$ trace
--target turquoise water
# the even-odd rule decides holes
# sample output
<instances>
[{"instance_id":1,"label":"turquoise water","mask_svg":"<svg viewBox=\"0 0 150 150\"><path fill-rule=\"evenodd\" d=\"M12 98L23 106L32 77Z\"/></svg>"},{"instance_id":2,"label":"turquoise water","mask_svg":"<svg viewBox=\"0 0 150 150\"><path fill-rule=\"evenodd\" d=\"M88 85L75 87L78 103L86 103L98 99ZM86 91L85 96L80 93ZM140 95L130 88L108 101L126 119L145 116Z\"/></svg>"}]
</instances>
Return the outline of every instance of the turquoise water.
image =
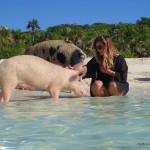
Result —
<instances>
[{"instance_id":1,"label":"turquoise water","mask_svg":"<svg viewBox=\"0 0 150 150\"><path fill-rule=\"evenodd\" d=\"M125 150L150 149L150 98L147 96L141 97L126 96L122 97L94 98L62 98L58 101L54 101L48 98L43 100L41 99L24 101L22 100L12 101L6 104L2 103L0 105L0 150Z\"/></svg>"}]
</instances>

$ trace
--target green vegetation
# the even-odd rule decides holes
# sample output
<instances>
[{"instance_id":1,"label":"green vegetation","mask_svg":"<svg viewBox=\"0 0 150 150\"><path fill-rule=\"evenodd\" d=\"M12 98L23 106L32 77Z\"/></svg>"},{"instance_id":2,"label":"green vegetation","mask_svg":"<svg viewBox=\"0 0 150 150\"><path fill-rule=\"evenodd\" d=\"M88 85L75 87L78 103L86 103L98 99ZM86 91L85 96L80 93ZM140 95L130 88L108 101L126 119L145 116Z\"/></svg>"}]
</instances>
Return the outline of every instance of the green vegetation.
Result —
<instances>
[{"instance_id":1,"label":"green vegetation","mask_svg":"<svg viewBox=\"0 0 150 150\"><path fill-rule=\"evenodd\" d=\"M88 24L83 25L71 24L72 25L66 24L62 24L57 26L49 27L45 31L41 30L37 20L36 19L32 19L27 25L27 29L29 29L29 31L25 32L20 31L22 30L12 30L2 26L0 28L0 59L8 58L17 55L23 54L26 48L32 45L46 40L50 40L54 39L58 40L62 39L68 41L70 41L82 49L87 55L87 56L91 56L93 55L92 46L93 40L99 35L107 35L111 37L115 45L122 55L127 58L140 57L150 57L150 18L142 17L138 20L137 20L135 24L127 24L125 23L113 24L95 23L91 25L86 25Z\"/></svg>"}]
</instances>

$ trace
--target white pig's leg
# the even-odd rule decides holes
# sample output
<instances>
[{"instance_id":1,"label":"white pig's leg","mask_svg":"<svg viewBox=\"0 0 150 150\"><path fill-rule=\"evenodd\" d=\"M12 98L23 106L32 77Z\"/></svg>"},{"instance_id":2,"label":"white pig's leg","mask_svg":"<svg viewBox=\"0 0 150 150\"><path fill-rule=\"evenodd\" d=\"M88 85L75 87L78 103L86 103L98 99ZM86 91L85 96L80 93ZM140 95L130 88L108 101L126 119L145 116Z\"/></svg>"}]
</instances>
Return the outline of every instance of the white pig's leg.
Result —
<instances>
[{"instance_id":1,"label":"white pig's leg","mask_svg":"<svg viewBox=\"0 0 150 150\"><path fill-rule=\"evenodd\" d=\"M56 89L53 87L52 87L48 89L48 91L51 97L53 98L57 98L58 99L59 98L60 90Z\"/></svg>"},{"instance_id":2,"label":"white pig's leg","mask_svg":"<svg viewBox=\"0 0 150 150\"><path fill-rule=\"evenodd\" d=\"M1 97L0 101L3 102L9 102L10 97L12 93L15 88L15 86L6 84L6 85L1 87L1 95L0 99Z\"/></svg>"},{"instance_id":3,"label":"white pig's leg","mask_svg":"<svg viewBox=\"0 0 150 150\"><path fill-rule=\"evenodd\" d=\"M2 98L1 90L0 88L0 103Z\"/></svg>"}]
</instances>

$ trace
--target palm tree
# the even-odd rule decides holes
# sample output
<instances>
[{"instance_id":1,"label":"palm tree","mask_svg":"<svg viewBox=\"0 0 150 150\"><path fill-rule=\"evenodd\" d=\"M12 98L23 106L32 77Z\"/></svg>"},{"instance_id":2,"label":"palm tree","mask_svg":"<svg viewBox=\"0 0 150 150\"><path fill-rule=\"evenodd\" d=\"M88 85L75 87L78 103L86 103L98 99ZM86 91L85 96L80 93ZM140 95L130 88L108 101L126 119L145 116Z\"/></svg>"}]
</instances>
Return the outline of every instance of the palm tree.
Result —
<instances>
[{"instance_id":1,"label":"palm tree","mask_svg":"<svg viewBox=\"0 0 150 150\"><path fill-rule=\"evenodd\" d=\"M35 38L34 35L35 37L35 32L39 30L40 28L40 27L37 20L33 19L31 20L33 21L29 21L27 27L26 26L27 29L32 31L32 41L34 45Z\"/></svg>"}]
</instances>

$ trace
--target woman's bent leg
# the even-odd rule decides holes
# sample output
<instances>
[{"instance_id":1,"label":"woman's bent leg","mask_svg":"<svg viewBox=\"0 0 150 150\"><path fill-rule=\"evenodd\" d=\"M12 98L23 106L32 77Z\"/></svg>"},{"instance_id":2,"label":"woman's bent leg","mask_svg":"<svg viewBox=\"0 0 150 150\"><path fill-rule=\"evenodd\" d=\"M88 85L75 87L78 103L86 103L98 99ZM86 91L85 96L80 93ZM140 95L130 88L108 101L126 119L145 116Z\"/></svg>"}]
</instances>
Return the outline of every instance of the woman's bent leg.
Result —
<instances>
[{"instance_id":1,"label":"woman's bent leg","mask_svg":"<svg viewBox=\"0 0 150 150\"><path fill-rule=\"evenodd\" d=\"M94 96L109 96L109 93L107 89L103 86L103 82L99 80L97 80L91 85L90 89L91 87L91 91Z\"/></svg>"},{"instance_id":2,"label":"woman's bent leg","mask_svg":"<svg viewBox=\"0 0 150 150\"><path fill-rule=\"evenodd\" d=\"M124 93L120 93L118 89L117 83L115 81L111 81L109 84L109 86L108 90L111 96L122 96L123 94Z\"/></svg>"}]
</instances>

